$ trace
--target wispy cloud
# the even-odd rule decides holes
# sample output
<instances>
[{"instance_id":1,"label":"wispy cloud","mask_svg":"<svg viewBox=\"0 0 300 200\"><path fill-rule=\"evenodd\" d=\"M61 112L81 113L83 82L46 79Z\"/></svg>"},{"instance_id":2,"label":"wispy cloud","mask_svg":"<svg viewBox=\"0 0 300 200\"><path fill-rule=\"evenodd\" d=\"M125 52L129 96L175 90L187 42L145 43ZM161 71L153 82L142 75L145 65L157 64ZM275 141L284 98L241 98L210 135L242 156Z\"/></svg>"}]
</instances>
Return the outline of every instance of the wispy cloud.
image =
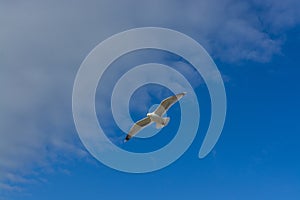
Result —
<instances>
[{"instance_id":1,"label":"wispy cloud","mask_svg":"<svg viewBox=\"0 0 300 200\"><path fill-rule=\"evenodd\" d=\"M22 191L22 188L18 186L14 186L4 183L0 183L0 189L7 191L14 192L18 192Z\"/></svg>"},{"instance_id":2,"label":"wispy cloud","mask_svg":"<svg viewBox=\"0 0 300 200\"><path fill-rule=\"evenodd\" d=\"M299 0L271 1L239 1L231 0L219 1L215 0L207 1L161 1L157 0L149 1L76 1L71 4L67 1L49 1L43 4L39 1L30 1L7 1L1 2L0 11L0 89L1 93L0 132L0 188L18 192L19 186L8 183L13 182L22 183L27 174L34 174L33 170L38 166L42 168L51 168L52 163L61 162L67 157L74 158L81 157L86 154L77 138L73 123L71 109L71 93L76 72L81 62L90 50L98 43L113 34L130 28L144 26L160 26L177 29L191 36L200 42L213 56L227 62L238 62L244 60L267 62L275 55L281 52L281 46L284 41L284 32L298 24L300 20Z\"/></svg>"}]
</instances>

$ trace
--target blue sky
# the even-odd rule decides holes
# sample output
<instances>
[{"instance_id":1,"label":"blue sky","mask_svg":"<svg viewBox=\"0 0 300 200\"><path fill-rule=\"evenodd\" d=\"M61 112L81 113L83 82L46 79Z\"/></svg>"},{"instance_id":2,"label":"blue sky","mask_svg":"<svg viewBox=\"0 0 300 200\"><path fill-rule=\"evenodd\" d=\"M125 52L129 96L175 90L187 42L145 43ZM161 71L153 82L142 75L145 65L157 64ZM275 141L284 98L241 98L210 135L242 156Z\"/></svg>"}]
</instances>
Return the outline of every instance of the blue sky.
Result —
<instances>
[{"instance_id":1,"label":"blue sky","mask_svg":"<svg viewBox=\"0 0 300 200\"><path fill-rule=\"evenodd\" d=\"M0 199L7 200L22 199L27 200L60 198L85 199L151 199L155 198L170 199L300 199L300 150L299 146L300 132L299 122L300 100L298 77L300 72L298 50L300 46L300 4L297 0L277 1L237 1L233 0L217 1L130 1L75 1L71 3L67 1L39 1L31 0L26 2L16 1L0 1L0 85L2 94L0 100ZM201 103L201 119L203 123L193 143L183 156L169 166L161 170L145 174L129 174L110 169L93 158L81 143L75 128L72 116L72 87L78 68L85 57L97 44L113 34L132 28L145 26L160 26L180 31L192 37L204 46L216 63L225 80L227 99L227 118L221 137L211 153L204 159L198 159L198 154L209 119L209 99L205 85L200 81L196 90ZM179 61L173 56L161 56L159 52L150 53L149 57L142 57L145 62L152 59L167 63ZM171 140L170 136L157 135L149 140L158 140L157 147ZM143 145L138 143L141 139L131 140L130 147L143 151ZM142 88L135 93L135 99L149 91ZM136 61L123 59L116 63L129 65ZM175 117L168 128L175 131L177 118ZM174 106L169 114L174 117L179 107ZM160 97L153 97L146 105L154 104ZM141 115L132 109L132 115L137 118Z\"/></svg>"}]
</instances>

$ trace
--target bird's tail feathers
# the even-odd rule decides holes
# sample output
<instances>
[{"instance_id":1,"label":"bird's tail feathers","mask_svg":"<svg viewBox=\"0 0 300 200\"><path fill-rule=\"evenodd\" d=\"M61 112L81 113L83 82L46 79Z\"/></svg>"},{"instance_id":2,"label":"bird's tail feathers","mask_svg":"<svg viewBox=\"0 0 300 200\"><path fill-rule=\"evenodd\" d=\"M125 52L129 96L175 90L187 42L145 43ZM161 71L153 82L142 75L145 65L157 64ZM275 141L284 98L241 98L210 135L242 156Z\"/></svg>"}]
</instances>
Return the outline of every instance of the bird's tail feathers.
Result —
<instances>
[{"instance_id":1,"label":"bird's tail feathers","mask_svg":"<svg viewBox=\"0 0 300 200\"><path fill-rule=\"evenodd\" d=\"M164 125L159 123L156 123L156 129L160 129L160 128L164 127Z\"/></svg>"},{"instance_id":2,"label":"bird's tail feathers","mask_svg":"<svg viewBox=\"0 0 300 200\"><path fill-rule=\"evenodd\" d=\"M168 124L170 120L170 117L166 117L162 119L164 119L164 125L163 126L169 125Z\"/></svg>"},{"instance_id":3,"label":"bird's tail feathers","mask_svg":"<svg viewBox=\"0 0 300 200\"><path fill-rule=\"evenodd\" d=\"M169 117L165 117L164 119L163 117L163 124L157 123L156 124L156 128L159 129L165 126L169 123L170 119Z\"/></svg>"}]
</instances>

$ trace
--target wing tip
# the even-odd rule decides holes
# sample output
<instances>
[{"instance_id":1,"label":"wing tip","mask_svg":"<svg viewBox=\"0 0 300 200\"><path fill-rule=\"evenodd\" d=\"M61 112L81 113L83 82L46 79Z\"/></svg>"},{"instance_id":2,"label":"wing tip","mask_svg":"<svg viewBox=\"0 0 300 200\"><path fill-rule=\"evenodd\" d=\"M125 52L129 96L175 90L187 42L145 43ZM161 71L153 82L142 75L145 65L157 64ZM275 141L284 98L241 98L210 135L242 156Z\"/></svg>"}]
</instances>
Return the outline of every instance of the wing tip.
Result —
<instances>
[{"instance_id":1,"label":"wing tip","mask_svg":"<svg viewBox=\"0 0 300 200\"><path fill-rule=\"evenodd\" d=\"M187 94L187 92L183 92L178 94L175 96L179 99L178 100Z\"/></svg>"},{"instance_id":2,"label":"wing tip","mask_svg":"<svg viewBox=\"0 0 300 200\"><path fill-rule=\"evenodd\" d=\"M129 141L131 138L129 135L127 135L123 142L125 143Z\"/></svg>"}]
</instances>

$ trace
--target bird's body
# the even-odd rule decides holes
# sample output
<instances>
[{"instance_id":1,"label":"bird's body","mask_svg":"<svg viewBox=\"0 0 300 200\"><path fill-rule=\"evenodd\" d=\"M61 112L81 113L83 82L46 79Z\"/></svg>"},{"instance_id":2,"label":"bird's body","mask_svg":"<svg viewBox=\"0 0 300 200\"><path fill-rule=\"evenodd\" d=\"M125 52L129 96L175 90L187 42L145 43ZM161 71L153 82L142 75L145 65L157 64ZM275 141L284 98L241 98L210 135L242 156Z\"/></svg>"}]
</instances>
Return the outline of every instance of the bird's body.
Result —
<instances>
[{"instance_id":1,"label":"bird's body","mask_svg":"<svg viewBox=\"0 0 300 200\"><path fill-rule=\"evenodd\" d=\"M151 121L156 123L156 128L158 129L163 127L167 125L169 121L169 119L171 118L167 117L164 118L156 114L154 113L156 112L151 112L153 113L148 113L147 116L148 117L152 120Z\"/></svg>"},{"instance_id":2,"label":"bird's body","mask_svg":"<svg viewBox=\"0 0 300 200\"><path fill-rule=\"evenodd\" d=\"M147 117L144 118L135 123L131 128L125 139L125 143L126 142L132 137L140 131L140 130L154 122L156 123L156 128L162 128L168 124L170 119L169 117L163 117L163 116L171 106L182 98L186 93L185 92L167 98L163 100L154 112L148 113L147 112Z\"/></svg>"}]
</instances>

